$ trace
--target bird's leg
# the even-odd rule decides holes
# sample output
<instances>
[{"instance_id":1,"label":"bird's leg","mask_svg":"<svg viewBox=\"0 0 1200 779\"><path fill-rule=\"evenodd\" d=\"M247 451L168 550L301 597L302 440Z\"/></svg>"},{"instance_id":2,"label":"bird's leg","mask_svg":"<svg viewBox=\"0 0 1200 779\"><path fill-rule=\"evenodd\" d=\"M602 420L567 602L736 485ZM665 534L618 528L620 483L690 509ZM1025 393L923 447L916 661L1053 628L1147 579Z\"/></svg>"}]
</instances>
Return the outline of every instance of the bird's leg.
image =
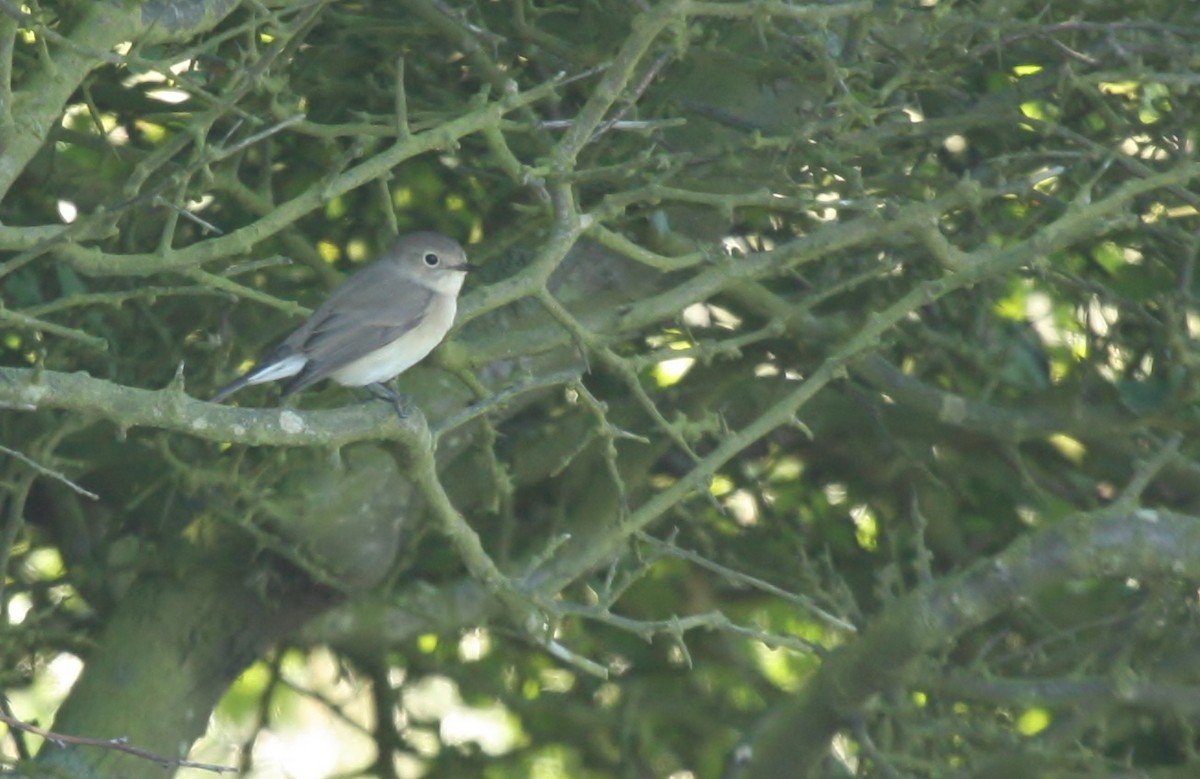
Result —
<instances>
[{"instance_id":1,"label":"bird's leg","mask_svg":"<svg viewBox=\"0 0 1200 779\"><path fill-rule=\"evenodd\" d=\"M403 420L407 418L410 412L410 399L396 391L382 382L377 382L366 385L367 390L376 398L387 401L391 403L399 418Z\"/></svg>"}]
</instances>

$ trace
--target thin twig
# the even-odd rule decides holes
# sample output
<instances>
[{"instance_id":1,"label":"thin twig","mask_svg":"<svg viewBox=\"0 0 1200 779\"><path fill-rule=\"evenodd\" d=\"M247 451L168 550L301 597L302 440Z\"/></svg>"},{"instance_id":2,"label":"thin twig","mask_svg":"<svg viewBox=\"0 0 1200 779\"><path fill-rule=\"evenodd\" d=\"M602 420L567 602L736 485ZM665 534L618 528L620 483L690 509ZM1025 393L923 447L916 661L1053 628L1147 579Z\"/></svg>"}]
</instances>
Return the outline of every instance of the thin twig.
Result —
<instances>
[{"instance_id":1,"label":"thin twig","mask_svg":"<svg viewBox=\"0 0 1200 779\"><path fill-rule=\"evenodd\" d=\"M17 459L42 475L61 482L77 493L92 500L100 500L98 495L76 484L63 474L40 464L28 456L16 450L0 445L0 451Z\"/></svg>"},{"instance_id":2,"label":"thin twig","mask_svg":"<svg viewBox=\"0 0 1200 779\"><path fill-rule=\"evenodd\" d=\"M395 88L396 92L394 112L398 139L402 141L408 138L412 134L409 118L405 78L405 58L401 55L396 62L397 71Z\"/></svg>"},{"instance_id":3,"label":"thin twig","mask_svg":"<svg viewBox=\"0 0 1200 779\"><path fill-rule=\"evenodd\" d=\"M638 83L634 85L630 94L623 100L624 104L617 112L613 118L603 123L592 135L590 141L594 142L620 122L636 104L645 91L665 66L673 58L673 53L663 53L650 66Z\"/></svg>"},{"instance_id":4,"label":"thin twig","mask_svg":"<svg viewBox=\"0 0 1200 779\"><path fill-rule=\"evenodd\" d=\"M504 405L519 395L536 390L576 382L580 379L580 369L569 369L539 377L535 377L521 383L505 388L479 403L474 404L443 420L431 430L435 441L445 434Z\"/></svg>"},{"instance_id":5,"label":"thin twig","mask_svg":"<svg viewBox=\"0 0 1200 779\"><path fill-rule=\"evenodd\" d=\"M576 342L583 347L585 355L590 354L597 356L603 364L621 379L635 399L654 422L693 462L699 462L700 458L686 439L681 429L668 422L643 387L639 378L630 365L611 350L597 334L587 329L544 287L534 295L535 299L563 326Z\"/></svg>"},{"instance_id":6,"label":"thin twig","mask_svg":"<svg viewBox=\"0 0 1200 779\"><path fill-rule=\"evenodd\" d=\"M18 758L23 761L27 761L32 759L32 754L24 737L23 731L16 729L10 729L10 736L15 746ZM0 695L0 712L10 718L16 718L9 701L6 696Z\"/></svg>"},{"instance_id":7,"label":"thin twig","mask_svg":"<svg viewBox=\"0 0 1200 779\"><path fill-rule=\"evenodd\" d=\"M829 624L852 633L858 632L857 628L847 621L822 609L805 596L785 590L764 580L735 570L719 564L701 555L661 540L644 532L638 532L636 536L638 540L651 545L670 556L691 562L729 579L747 585L801 606Z\"/></svg>"},{"instance_id":8,"label":"thin twig","mask_svg":"<svg viewBox=\"0 0 1200 779\"><path fill-rule=\"evenodd\" d=\"M14 728L40 736L48 741L60 746L65 744L114 750L153 762L166 768L187 767L219 773L235 773L238 768L181 759L169 758L128 745L124 736L111 739L103 739L75 736L44 729L0 712L0 721Z\"/></svg>"},{"instance_id":9,"label":"thin twig","mask_svg":"<svg viewBox=\"0 0 1200 779\"><path fill-rule=\"evenodd\" d=\"M610 673L607 667L597 662L573 652L555 640L547 640L541 645L548 653L572 666L598 678L608 680Z\"/></svg>"},{"instance_id":10,"label":"thin twig","mask_svg":"<svg viewBox=\"0 0 1200 779\"><path fill-rule=\"evenodd\" d=\"M644 131L669 128L681 126L686 124L686 119L677 118L675 119L634 120L625 120L613 121L603 127L604 131ZM554 120L543 120L536 123L536 128L551 130L572 128L574 119L556 119Z\"/></svg>"},{"instance_id":11,"label":"thin twig","mask_svg":"<svg viewBox=\"0 0 1200 779\"><path fill-rule=\"evenodd\" d=\"M1164 444L1149 458L1141 463L1117 499L1116 504L1127 506L1131 508L1135 507L1142 494L1163 468L1169 463L1176 453L1182 442L1183 438L1181 434L1177 433L1170 436Z\"/></svg>"},{"instance_id":12,"label":"thin twig","mask_svg":"<svg viewBox=\"0 0 1200 779\"><path fill-rule=\"evenodd\" d=\"M97 337L76 329L41 320L18 311L7 309L0 307L0 320L14 327L46 333L77 342L89 348L105 352L108 348L108 342L103 338Z\"/></svg>"},{"instance_id":13,"label":"thin twig","mask_svg":"<svg viewBox=\"0 0 1200 779\"><path fill-rule=\"evenodd\" d=\"M689 631L700 629L731 633L763 643L773 648L784 647L795 651L813 654L822 654L823 650L816 644L798 637L770 633L755 628L738 625L720 611L714 611L682 617L676 616L661 620L638 620L614 614L606 610L589 606L562 603L555 606L560 612L592 620L631 632L650 642L655 635L664 634L674 637L686 652L682 635Z\"/></svg>"},{"instance_id":14,"label":"thin twig","mask_svg":"<svg viewBox=\"0 0 1200 779\"><path fill-rule=\"evenodd\" d=\"M306 120L306 113L297 113L277 123L252 134L227 147L217 148L204 163L218 162L291 126Z\"/></svg>"}]
</instances>

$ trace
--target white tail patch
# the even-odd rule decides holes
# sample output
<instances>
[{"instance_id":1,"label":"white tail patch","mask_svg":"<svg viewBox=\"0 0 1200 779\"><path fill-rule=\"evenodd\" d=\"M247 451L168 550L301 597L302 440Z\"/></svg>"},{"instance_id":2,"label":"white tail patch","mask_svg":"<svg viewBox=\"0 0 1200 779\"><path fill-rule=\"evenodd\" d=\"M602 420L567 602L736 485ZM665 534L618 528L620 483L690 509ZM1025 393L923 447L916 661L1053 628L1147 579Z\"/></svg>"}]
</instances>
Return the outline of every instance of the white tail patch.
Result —
<instances>
[{"instance_id":1,"label":"white tail patch","mask_svg":"<svg viewBox=\"0 0 1200 779\"><path fill-rule=\"evenodd\" d=\"M272 381L293 376L299 373L304 367L308 359L302 355L296 354L284 358L278 361L264 366L246 375L246 384L251 385Z\"/></svg>"}]
</instances>

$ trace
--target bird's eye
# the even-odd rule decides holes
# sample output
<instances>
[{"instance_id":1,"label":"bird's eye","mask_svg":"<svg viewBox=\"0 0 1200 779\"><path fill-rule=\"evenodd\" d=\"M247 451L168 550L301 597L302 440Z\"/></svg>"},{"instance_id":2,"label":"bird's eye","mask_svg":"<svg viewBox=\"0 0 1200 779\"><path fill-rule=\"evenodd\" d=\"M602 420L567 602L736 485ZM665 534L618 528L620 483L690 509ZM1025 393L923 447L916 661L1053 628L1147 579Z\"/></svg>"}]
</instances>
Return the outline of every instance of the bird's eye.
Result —
<instances>
[{"instance_id":1,"label":"bird's eye","mask_svg":"<svg viewBox=\"0 0 1200 779\"><path fill-rule=\"evenodd\" d=\"M423 258L424 264L428 267L432 268L437 267L440 263L440 257L436 254L431 252L425 254Z\"/></svg>"}]
</instances>

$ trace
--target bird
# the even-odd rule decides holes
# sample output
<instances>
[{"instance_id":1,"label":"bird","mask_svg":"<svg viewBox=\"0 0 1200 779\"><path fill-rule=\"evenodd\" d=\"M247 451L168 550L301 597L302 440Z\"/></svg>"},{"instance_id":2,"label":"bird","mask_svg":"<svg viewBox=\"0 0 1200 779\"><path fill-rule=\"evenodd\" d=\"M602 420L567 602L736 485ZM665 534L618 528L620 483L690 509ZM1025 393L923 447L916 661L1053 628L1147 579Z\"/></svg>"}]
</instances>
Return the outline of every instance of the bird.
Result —
<instances>
[{"instance_id":1,"label":"bird","mask_svg":"<svg viewBox=\"0 0 1200 779\"><path fill-rule=\"evenodd\" d=\"M390 401L402 418L406 415L404 398L384 384L425 358L442 341L454 322L458 297L468 271L475 270L460 243L438 232L424 231L401 236L381 258L351 275L295 330L239 378L217 391L210 400L218 404L246 386L290 378L283 390L282 399L327 378L347 387L365 387L376 397Z\"/></svg>"}]
</instances>

